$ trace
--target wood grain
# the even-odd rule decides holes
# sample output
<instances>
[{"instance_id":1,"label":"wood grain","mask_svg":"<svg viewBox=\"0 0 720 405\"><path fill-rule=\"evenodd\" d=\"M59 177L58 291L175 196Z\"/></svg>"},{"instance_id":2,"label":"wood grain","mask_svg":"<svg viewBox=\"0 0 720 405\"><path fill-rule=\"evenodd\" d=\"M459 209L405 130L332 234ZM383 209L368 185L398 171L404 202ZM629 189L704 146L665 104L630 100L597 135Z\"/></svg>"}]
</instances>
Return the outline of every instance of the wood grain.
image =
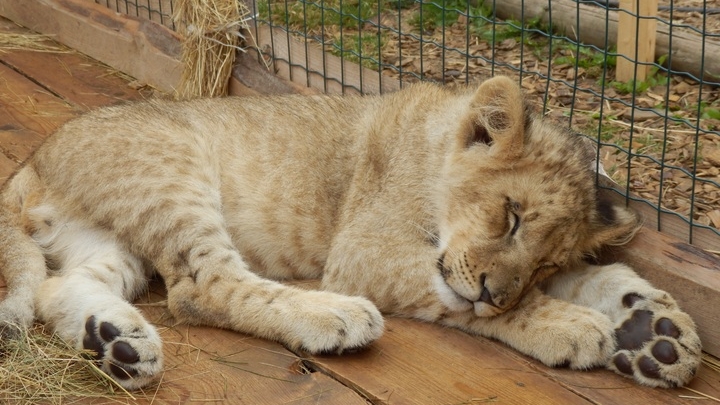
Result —
<instances>
[{"instance_id":1,"label":"wood grain","mask_svg":"<svg viewBox=\"0 0 720 405\"><path fill-rule=\"evenodd\" d=\"M0 63L0 124L0 152L9 160L17 164L25 160L40 143L61 124L79 113L73 106L56 97L22 75Z\"/></svg>"},{"instance_id":2,"label":"wood grain","mask_svg":"<svg viewBox=\"0 0 720 405\"><path fill-rule=\"evenodd\" d=\"M693 246L684 243L671 236L645 228L629 245L608 252L606 260L625 262L633 267L637 273L657 287L670 292L682 308L691 315L698 326L704 351L720 358L720 324L718 320L720 305L720 258Z\"/></svg>"},{"instance_id":3,"label":"wood grain","mask_svg":"<svg viewBox=\"0 0 720 405\"><path fill-rule=\"evenodd\" d=\"M2 0L0 4L0 15L38 32L51 35L58 41L66 45L131 75L142 82L149 83L166 92L171 93L179 82L181 71L179 59L180 51L180 43L178 35L163 26L146 19L117 13L93 2L78 0L26 0L22 1Z\"/></svg>"},{"instance_id":4,"label":"wood grain","mask_svg":"<svg viewBox=\"0 0 720 405\"><path fill-rule=\"evenodd\" d=\"M136 403L169 403L178 404L221 401L232 404L313 404L322 403L335 404L366 405L364 398L327 375L311 371L304 366L302 360L279 344L220 329L182 325L176 325L164 304L165 292L161 282L156 281L147 295L138 303L148 319L157 326L164 343L165 371L159 385L145 389L145 395Z\"/></svg>"},{"instance_id":5,"label":"wood grain","mask_svg":"<svg viewBox=\"0 0 720 405\"><path fill-rule=\"evenodd\" d=\"M468 404L486 402L526 404L622 404L641 403L645 404L692 403L678 397L689 393L683 389L666 390L641 387L629 380L606 370L599 370L583 372L549 368L512 350L500 343L483 338L471 336L460 331L406 319L387 318L387 332L365 352L340 357L316 357L311 360L314 366L361 392L375 403L386 404ZM704 367L691 386L714 396L720 395L720 373Z\"/></svg>"},{"instance_id":6,"label":"wood grain","mask_svg":"<svg viewBox=\"0 0 720 405\"><path fill-rule=\"evenodd\" d=\"M56 96L83 111L105 105L116 104L149 96L151 92L148 88L145 94L128 86L128 81L119 77L119 72L109 67L104 67L97 63L91 64L88 57L72 49L65 53L55 53L48 55L39 52L19 50L8 54L0 55L3 64L25 76L30 77L48 93ZM9 27L0 26L0 30L7 32L14 24ZM48 66L48 58L53 65Z\"/></svg>"},{"instance_id":7,"label":"wood grain","mask_svg":"<svg viewBox=\"0 0 720 405\"><path fill-rule=\"evenodd\" d=\"M620 0L618 16L617 50L618 54L615 79L624 82L635 80L639 82L645 80L650 70L650 63L655 62L655 50L657 27L657 22L658 0L645 0L641 1L631 0Z\"/></svg>"},{"instance_id":8,"label":"wood grain","mask_svg":"<svg viewBox=\"0 0 720 405\"><path fill-rule=\"evenodd\" d=\"M613 10L607 11L600 7L580 3L574 0L507 0L493 2L498 17L505 19L528 20L539 18L546 24L552 19L553 28L573 39L588 45L594 45L602 49L609 49L617 37L618 25L618 13ZM677 26L670 27L666 24L660 24L657 29L655 57L669 55L668 60L673 70L690 73L696 77L704 77L706 81L720 82L720 42L700 35L690 30ZM704 66L705 71L700 70Z\"/></svg>"},{"instance_id":9,"label":"wood grain","mask_svg":"<svg viewBox=\"0 0 720 405\"><path fill-rule=\"evenodd\" d=\"M400 86L397 80L339 57L324 52L318 44L295 37L280 29L258 24L257 29L252 32L259 49L265 50L272 55L275 73L288 81L329 93L356 94L361 92L365 94L376 94L398 90Z\"/></svg>"}]
</instances>

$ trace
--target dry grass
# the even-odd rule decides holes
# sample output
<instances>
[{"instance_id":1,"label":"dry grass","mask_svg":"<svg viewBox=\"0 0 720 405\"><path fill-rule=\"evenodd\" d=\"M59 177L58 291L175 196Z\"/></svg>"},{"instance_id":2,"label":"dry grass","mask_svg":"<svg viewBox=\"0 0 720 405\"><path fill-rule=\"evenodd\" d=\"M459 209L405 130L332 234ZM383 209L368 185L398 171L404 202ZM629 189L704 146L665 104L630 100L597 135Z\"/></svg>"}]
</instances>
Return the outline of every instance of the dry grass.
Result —
<instances>
[{"instance_id":1,"label":"dry grass","mask_svg":"<svg viewBox=\"0 0 720 405\"><path fill-rule=\"evenodd\" d=\"M716 402L720 402L720 399L704 393L700 391L687 387L682 387L686 390L692 392L694 396L681 395L680 397L688 399L709 400ZM705 367L711 369L716 372L720 372L720 360L706 353L703 353L702 362L702 367Z\"/></svg>"},{"instance_id":2,"label":"dry grass","mask_svg":"<svg viewBox=\"0 0 720 405\"><path fill-rule=\"evenodd\" d=\"M249 13L244 3L233 0L177 0L175 4L175 13L174 18L181 34L184 35L183 48L181 59L184 69L177 91L177 98L209 97L226 95L228 90L227 84L231 74L236 51L243 49L239 46L243 37L240 31L246 27Z\"/></svg>"},{"instance_id":3,"label":"dry grass","mask_svg":"<svg viewBox=\"0 0 720 405\"><path fill-rule=\"evenodd\" d=\"M69 49L50 40L47 35L33 34L22 34L3 32L0 35L0 52L5 52L15 50L27 51L46 52L61 53L72 52Z\"/></svg>"},{"instance_id":4,"label":"dry grass","mask_svg":"<svg viewBox=\"0 0 720 405\"><path fill-rule=\"evenodd\" d=\"M50 334L41 326L37 326L30 330L23 331L20 338L0 341L0 403L13 404L33 404L38 403L57 404L74 402L79 400L94 399L105 402L124 403L137 398L117 384L91 361L85 352L75 349L55 334Z\"/></svg>"}]
</instances>

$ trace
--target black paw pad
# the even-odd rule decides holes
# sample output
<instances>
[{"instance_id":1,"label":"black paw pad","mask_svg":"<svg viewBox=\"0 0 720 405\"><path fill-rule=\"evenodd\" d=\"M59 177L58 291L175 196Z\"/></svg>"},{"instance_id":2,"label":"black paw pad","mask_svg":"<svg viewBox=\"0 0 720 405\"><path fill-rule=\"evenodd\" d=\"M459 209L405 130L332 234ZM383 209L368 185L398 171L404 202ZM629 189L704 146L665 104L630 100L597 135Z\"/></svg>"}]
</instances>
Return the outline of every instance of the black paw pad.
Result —
<instances>
[{"instance_id":1,"label":"black paw pad","mask_svg":"<svg viewBox=\"0 0 720 405\"><path fill-rule=\"evenodd\" d=\"M659 335L672 337L677 339L680 335L680 331L676 326L670 319L666 318L662 318L657 321L655 328L655 333Z\"/></svg>"},{"instance_id":2,"label":"black paw pad","mask_svg":"<svg viewBox=\"0 0 720 405\"><path fill-rule=\"evenodd\" d=\"M639 357L638 364L641 372L645 377L657 379L661 378L659 366L650 358L646 356Z\"/></svg>"},{"instance_id":3,"label":"black paw pad","mask_svg":"<svg viewBox=\"0 0 720 405\"><path fill-rule=\"evenodd\" d=\"M83 349L95 352L93 358L97 359L101 359L104 355L104 346L102 341L98 337L95 332L95 328L96 324L94 316L90 316L87 320L85 324L85 329L86 333L83 339Z\"/></svg>"},{"instance_id":4,"label":"black paw pad","mask_svg":"<svg viewBox=\"0 0 720 405\"><path fill-rule=\"evenodd\" d=\"M624 322L619 329L616 329L616 336L619 347L628 350L636 350L640 348L649 340L653 337L652 325L651 325L653 313L646 310L638 310L633 313L632 317Z\"/></svg>"},{"instance_id":5,"label":"black paw pad","mask_svg":"<svg viewBox=\"0 0 720 405\"><path fill-rule=\"evenodd\" d=\"M112 352L113 358L114 358L126 364L132 364L136 363L140 360L139 355L135 349L129 344L123 341L118 341L113 345Z\"/></svg>"},{"instance_id":6,"label":"black paw pad","mask_svg":"<svg viewBox=\"0 0 720 405\"><path fill-rule=\"evenodd\" d=\"M659 340L652 348L651 352L655 359L665 364L673 364L678 360L678 356L672 343L666 340Z\"/></svg>"},{"instance_id":7,"label":"black paw pad","mask_svg":"<svg viewBox=\"0 0 720 405\"><path fill-rule=\"evenodd\" d=\"M622 301L623 305L627 308L632 308L635 303L640 300L644 300L644 297L636 293L629 293L624 296L623 295Z\"/></svg>"},{"instance_id":8,"label":"black paw pad","mask_svg":"<svg viewBox=\"0 0 720 405\"><path fill-rule=\"evenodd\" d=\"M628 358L624 353L620 353L614 357L613 362L617 369L623 373L629 375L633 375L633 371L631 362Z\"/></svg>"},{"instance_id":9,"label":"black paw pad","mask_svg":"<svg viewBox=\"0 0 720 405\"><path fill-rule=\"evenodd\" d=\"M110 369L111 373L120 380L124 380L138 376L138 371L134 369L129 367L125 367L114 363L110 363Z\"/></svg>"},{"instance_id":10,"label":"black paw pad","mask_svg":"<svg viewBox=\"0 0 720 405\"><path fill-rule=\"evenodd\" d=\"M110 323L106 322L102 322L100 326L100 335L105 342L109 342L113 341L116 337L120 335L119 329Z\"/></svg>"}]
</instances>

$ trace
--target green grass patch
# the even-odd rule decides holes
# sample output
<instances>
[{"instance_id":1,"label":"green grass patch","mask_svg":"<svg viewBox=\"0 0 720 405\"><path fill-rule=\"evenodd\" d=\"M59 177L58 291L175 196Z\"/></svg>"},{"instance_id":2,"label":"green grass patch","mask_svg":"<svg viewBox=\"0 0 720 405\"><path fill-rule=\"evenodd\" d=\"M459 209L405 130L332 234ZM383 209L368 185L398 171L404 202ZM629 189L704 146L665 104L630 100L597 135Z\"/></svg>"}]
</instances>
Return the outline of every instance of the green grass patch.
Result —
<instances>
[{"instance_id":1,"label":"green grass patch","mask_svg":"<svg viewBox=\"0 0 720 405\"><path fill-rule=\"evenodd\" d=\"M340 0L308 1L304 0L288 1L269 0L258 2L258 9L260 18L277 24L283 23L298 31L318 31L323 27L340 27L358 30L372 17L376 15L379 9L384 10L390 2L389 0Z\"/></svg>"},{"instance_id":2,"label":"green grass patch","mask_svg":"<svg viewBox=\"0 0 720 405\"><path fill-rule=\"evenodd\" d=\"M387 42L387 32L378 33L375 29L363 31L366 23L387 7L400 6L397 1L389 0L332 0L316 1L300 0L294 1L272 0L259 2L258 11L261 19L280 25L287 25L289 29L308 35L317 36L324 31L325 36L323 40L328 51L333 54L370 68L378 69L381 56L381 51Z\"/></svg>"},{"instance_id":3,"label":"green grass patch","mask_svg":"<svg viewBox=\"0 0 720 405\"><path fill-rule=\"evenodd\" d=\"M585 70L587 76L593 78L597 78L601 77L603 71L616 66L617 57L614 54L614 48L607 52L600 50L590 46L570 44L563 42L560 46L566 55L556 57L553 62L556 64L567 64L581 68Z\"/></svg>"},{"instance_id":4,"label":"green grass patch","mask_svg":"<svg viewBox=\"0 0 720 405\"><path fill-rule=\"evenodd\" d=\"M656 86L666 86L668 83L668 75L665 73L660 71L659 65L662 65L665 61L668 55L662 55L658 61L658 65L652 65L645 80L640 81L632 80L626 82L612 81L608 84L621 93L628 94L635 92L636 94L643 93L649 89Z\"/></svg>"},{"instance_id":5,"label":"green grass patch","mask_svg":"<svg viewBox=\"0 0 720 405\"><path fill-rule=\"evenodd\" d=\"M345 34L341 37L335 39L334 43L330 48L330 52L335 55L346 59L372 69L378 69L381 56L381 51L385 45L386 41L385 37L376 33L364 33L360 34Z\"/></svg>"}]
</instances>

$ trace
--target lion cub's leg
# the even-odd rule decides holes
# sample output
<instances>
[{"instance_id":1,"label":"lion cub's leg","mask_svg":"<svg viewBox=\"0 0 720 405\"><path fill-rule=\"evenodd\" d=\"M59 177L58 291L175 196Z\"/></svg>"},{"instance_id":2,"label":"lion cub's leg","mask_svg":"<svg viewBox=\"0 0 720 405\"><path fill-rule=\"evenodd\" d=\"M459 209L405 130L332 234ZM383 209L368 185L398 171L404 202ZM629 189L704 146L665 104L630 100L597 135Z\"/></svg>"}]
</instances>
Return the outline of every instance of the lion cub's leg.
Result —
<instances>
[{"instance_id":1,"label":"lion cub's leg","mask_svg":"<svg viewBox=\"0 0 720 405\"><path fill-rule=\"evenodd\" d=\"M382 316L372 303L362 297L352 297L321 291L308 291L283 285L260 277L250 272L237 252L220 244L200 254L189 257L187 265L192 274L168 281L168 302L172 314L184 322L225 328L280 342L294 350L308 351L313 353L340 352L365 346L379 337L383 330Z\"/></svg>"},{"instance_id":2,"label":"lion cub's leg","mask_svg":"<svg viewBox=\"0 0 720 405\"><path fill-rule=\"evenodd\" d=\"M340 352L365 346L379 337L384 329L382 315L371 302L364 298L346 296L323 291L309 291L291 287L261 277L251 271L232 242L219 212L209 204L202 209L196 208L204 202L197 198L193 203L167 207L152 231L161 236L161 243L155 255L147 255L156 258L155 265L164 279L168 289L168 306L173 315L182 322L225 328L280 342L292 349L313 352Z\"/></svg>"},{"instance_id":3,"label":"lion cub's leg","mask_svg":"<svg viewBox=\"0 0 720 405\"><path fill-rule=\"evenodd\" d=\"M157 332L129 302L147 287L147 277L139 260L123 249L111 235L104 231L90 227L80 221L68 220L60 216L50 207L46 205L31 210L31 216L36 222L33 237L45 252L48 261L54 269L53 274L41 284L34 299L38 318L52 328L60 336L80 349L87 349L94 352L102 370L127 389L135 389L146 385L154 379L162 369L162 354L161 341Z\"/></svg>"},{"instance_id":4,"label":"lion cub's leg","mask_svg":"<svg viewBox=\"0 0 720 405\"><path fill-rule=\"evenodd\" d=\"M701 361L701 345L695 325L689 316L680 309L674 299L666 292L656 289L622 263L605 266L589 266L580 270L556 274L546 283L548 295L597 310L610 318L614 325L614 334L617 345L614 353L607 363L607 367L646 385L668 387L682 385L690 381Z\"/></svg>"}]
</instances>

